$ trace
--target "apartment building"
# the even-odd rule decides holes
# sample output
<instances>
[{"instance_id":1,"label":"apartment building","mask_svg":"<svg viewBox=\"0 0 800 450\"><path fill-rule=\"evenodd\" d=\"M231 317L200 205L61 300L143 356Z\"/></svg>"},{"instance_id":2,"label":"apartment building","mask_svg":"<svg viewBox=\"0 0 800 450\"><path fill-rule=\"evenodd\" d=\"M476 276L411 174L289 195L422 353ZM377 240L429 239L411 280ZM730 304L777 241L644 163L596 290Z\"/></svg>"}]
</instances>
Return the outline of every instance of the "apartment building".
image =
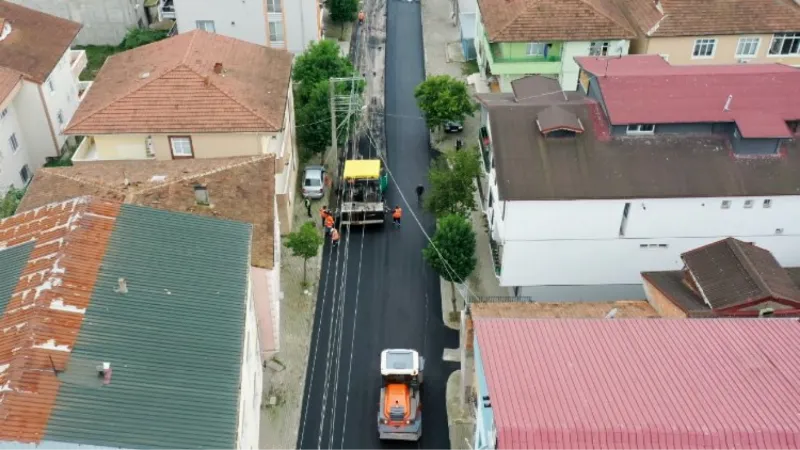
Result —
<instances>
[{"instance_id":1,"label":"apartment building","mask_svg":"<svg viewBox=\"0 0 800 450\"><path fill-rule=\"evenodd\" d=\"M36 170L47 162L48 158L59 156L68 138L62 133L64 127L72 117L92 83L78 82L78 76L87 63L85 51L74 51L69 48L81 28L80 24L34 10L3 0L0 4L0 95L0 195L13 185L18 188L26 185Z\"/></svg>"},{"instance_id":2,"label":"apartment building","mask_svg":"<svg viewBox=\"0 0 800 450\"><path fill-rule=\"evenodd\" d=\"M172 0L178 32L183 33L198 29L220 34L253 43L296 53L304 51L310 43L320 40L322 36L322 7L318 0L242 0L234 2L222 2L207 0Z\"/></svg>"}]
</instances>

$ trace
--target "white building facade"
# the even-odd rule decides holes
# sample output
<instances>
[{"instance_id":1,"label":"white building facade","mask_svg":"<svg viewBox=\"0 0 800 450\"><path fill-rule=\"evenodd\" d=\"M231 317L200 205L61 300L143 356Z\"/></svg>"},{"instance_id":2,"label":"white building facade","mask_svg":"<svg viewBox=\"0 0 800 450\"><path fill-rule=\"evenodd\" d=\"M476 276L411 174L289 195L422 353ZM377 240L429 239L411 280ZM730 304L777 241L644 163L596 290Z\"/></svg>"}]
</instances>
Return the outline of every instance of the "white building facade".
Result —
<instances>
[{"instance_id":1,"label":"white building facade","mask_svg":"<svg viewBox=\"0 0 800 450\"><path fill-rule=\"evenodd\" d=\"M208 0L174 0L174 6L178 32L184 33L198 28L236 38L256 44L288 50L293 53L301 53L313 42L319 41L322 36L322 10L318 0L243 0L231 3Z\"/></svg>"}]
</instances>

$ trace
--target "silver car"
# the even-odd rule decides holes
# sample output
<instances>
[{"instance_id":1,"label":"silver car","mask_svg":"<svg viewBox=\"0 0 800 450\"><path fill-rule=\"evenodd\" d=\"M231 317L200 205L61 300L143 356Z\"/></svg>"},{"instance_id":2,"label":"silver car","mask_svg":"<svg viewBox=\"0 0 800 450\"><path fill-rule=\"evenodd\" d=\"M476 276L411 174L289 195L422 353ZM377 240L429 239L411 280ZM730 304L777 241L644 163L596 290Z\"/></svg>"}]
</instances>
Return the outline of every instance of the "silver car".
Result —
<instances>
[{"instance_id":1,"label":"silver car","mask_svg":"<svg viewBox=\"0 0 800 450\"><path fill-rule=\"evenodd\" d=\"M302 193L303 197L313 199L319 199L324 196L325 182L324 184L325 176L325 167L318 165L309 165L304 168L303 183Z\"/></svg>"}]
</instances>

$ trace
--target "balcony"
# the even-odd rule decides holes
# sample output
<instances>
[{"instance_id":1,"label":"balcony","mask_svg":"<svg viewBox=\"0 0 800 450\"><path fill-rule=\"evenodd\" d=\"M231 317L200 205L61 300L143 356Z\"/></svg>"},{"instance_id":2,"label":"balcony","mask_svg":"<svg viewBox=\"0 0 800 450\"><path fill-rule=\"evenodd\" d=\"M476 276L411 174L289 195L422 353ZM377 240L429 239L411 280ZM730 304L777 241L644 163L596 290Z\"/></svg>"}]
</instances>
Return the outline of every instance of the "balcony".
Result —
<instances>
[{"instance_id":1,"label":"balcony","mask_svg":"<svg viewBox=\"0 0 800 450\"><path fill-rule=\"evenodd\" d=\"M83 100L93 84L93 81L79 81L78 84L78 98L79 102Z\"/></svg>"},{"instance_id":2,"label":"balcony","mask_svg":"<svg viewBox=\"0 0 800 450\"><path fill-rule=\"evenodd\" d=\"M491 170L491 145L489 136L487 128L484 126L482 126L479 131L479 143L485 171L488 174Z\"/></svg>"},{"instance_id":3,"label":"balcony","mask_svg":"<svg viewBox=\"0 0 800 450\"><path fill-rule=\"evenodd\" d=\"M501 247L491 236L491 230L490 232L489 241L492 258L493 263L495 271L495 275L499 278L501 274L502 269L501 264L501 256L500 258Z\"/></svg>"},{"instance_id":4,"label":"balcony","mask_svg":"<svg viewBox=\"0 0 800 450\"><path fill-rule=\"evenodd\" d=\"M173 2L173 0L162 0L159 6L159 12L160 20L165 20L169 19L174 20L176 19L176 14Z\"/></svg>"},{"instance_id":5,"label":"balcony","mask_svg":"<svg viewBox=\"0 0 800 450\"><path fill-rule=\"evenodd\" d=\"M92 161L96 161L100 160L94 138L89 136L85 136L78 147L75 151L72 157L72 162L76 163Z\"/></svg>"},{"instance_id":6,"label":"balcony","mask_svg":"<svg viewBox=\"0 0 800 450\"><path fill-rule=\"evenodd\" d=\"M542 53L541 55L529 55L528 43L520 42L489 43L488 38L484 35L482 44L491 68L491 72L496 75L507 75L536 74L551 75L560 73L562 56L562 43L558 42L541 43L546 47L540 49Z\"/></svg>"},{"instance_id":7,"label":"balcony","mask_svg":"<svg viewBox=\"0 0 800 450\"><path fill-rule=\"evenodd\" d=\"M69 50L69 55L71 71L75 79L79 79L79 76L86 67L88 63L88 59L85 50Z\"/></svg>"}]
</instances>

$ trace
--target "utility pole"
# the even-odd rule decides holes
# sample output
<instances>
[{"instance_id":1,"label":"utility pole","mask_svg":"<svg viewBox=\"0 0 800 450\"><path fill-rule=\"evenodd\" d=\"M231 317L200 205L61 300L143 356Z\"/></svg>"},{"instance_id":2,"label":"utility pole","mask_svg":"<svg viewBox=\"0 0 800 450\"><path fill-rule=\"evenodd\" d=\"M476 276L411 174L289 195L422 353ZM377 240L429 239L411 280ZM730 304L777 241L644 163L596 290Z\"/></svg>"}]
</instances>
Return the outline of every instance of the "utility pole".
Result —
<instances>
[{"instance_id":1,"label":"utility pole","mask_svg":"<svg viewBox=\"0 0 800 450\"><path fill-rule=\"evenodd\" d=\"M329 81L329 95L331 126L331 145L332 151L334 155L338 154L337 130L336 115L335 88L336 79L332 78Z\"/></svg>"},{"instance_id":2,"label":"utility pole","mask_svg":"<svg viewBox=\"0 0 800 450\"><path fill-rule=\"evenodd\" d=\"M364 82L364 78L359 76L354 77L334 78L329 78L329 106L331 118L331 146L333 153L341 157L347 155L338 155L338 143L339 127L344 126L349 124L353 114L361 110L361 95L356 90L357 83ZM336 85L340 83L350 83L350 88L348 94L344 95L337 95ZM336 117L337 113L345 113L345 123L338 125ZM347 147L344 148L346 154Z\"/></svg>"}]
</instances>

